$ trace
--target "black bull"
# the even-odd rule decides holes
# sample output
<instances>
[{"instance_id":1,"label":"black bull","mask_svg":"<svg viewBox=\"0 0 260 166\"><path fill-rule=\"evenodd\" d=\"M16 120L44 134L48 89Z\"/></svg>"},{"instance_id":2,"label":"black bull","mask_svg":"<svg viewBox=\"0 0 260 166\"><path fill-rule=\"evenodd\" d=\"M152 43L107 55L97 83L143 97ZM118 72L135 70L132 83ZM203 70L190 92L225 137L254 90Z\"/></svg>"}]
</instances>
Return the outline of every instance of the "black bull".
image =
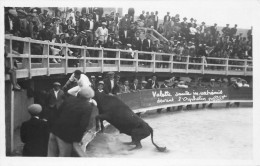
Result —
<instances>
[{"instance_id":1,"label":"black bull","mask_svg":"<svg viewBox=\"0 0 260 166\"><path fill-rule=\"evenodd\" d=\"M126 144L132 145L136 145L136 147L132 149L138 149L142 148L141 142L140 141L145 138L149 136L151 133L151 140L154 146L161 152L165 151L167 147L160 147L154 143L153 138L153 129L142 119L138 116L124 103L118 98L114 96L110 96L102 93L96 93L94 100L95 99L96 100L98 109L99 109L99 115L96 116L96 130L100 129L99 128L99 121L101 124L101 130L102 132L104 128L103 124L103 120L105 120L115 127L121 132L119 133L124 133L132 137L132 142Z\"/></svg>"}]
</instances>

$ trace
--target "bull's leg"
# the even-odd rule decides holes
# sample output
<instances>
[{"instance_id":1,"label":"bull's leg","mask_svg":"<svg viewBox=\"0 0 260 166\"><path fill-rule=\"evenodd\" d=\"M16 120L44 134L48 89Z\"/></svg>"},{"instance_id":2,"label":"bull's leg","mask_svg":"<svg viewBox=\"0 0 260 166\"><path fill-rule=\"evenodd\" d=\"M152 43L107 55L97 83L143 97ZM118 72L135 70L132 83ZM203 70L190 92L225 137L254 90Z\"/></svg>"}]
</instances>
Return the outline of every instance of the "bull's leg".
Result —
<instances>
[{"instance_id":1,"label":"bull's leg","mask_svg":"<svg viewBox=\"0 0 260 166\"><path fill-rule=\"evenodd\" d=\"M99 121L101 125L101 132L103 132L104 128L103 121L106 120L107 120L107 116L103 114L104 115L100 114L102 115L98 115L95 117L96 123L96 131L100 130L99 129Z\"/></svg>"},{"instance_id":2,"label":"bull's leg","mask_svg":"<svg viewBox=\"0 0 260 166\"><path fill-rule=\"evenodd\" d=\"M143 139L149 136L150 134L150 130L146 127L141 127L139 128L133 129L132 132L131 136L132 138L132 142L134 142L136 146L137 147L135 147L129 150L141 149L142 148L141 141Z\"/></svg>"}]
</instances>

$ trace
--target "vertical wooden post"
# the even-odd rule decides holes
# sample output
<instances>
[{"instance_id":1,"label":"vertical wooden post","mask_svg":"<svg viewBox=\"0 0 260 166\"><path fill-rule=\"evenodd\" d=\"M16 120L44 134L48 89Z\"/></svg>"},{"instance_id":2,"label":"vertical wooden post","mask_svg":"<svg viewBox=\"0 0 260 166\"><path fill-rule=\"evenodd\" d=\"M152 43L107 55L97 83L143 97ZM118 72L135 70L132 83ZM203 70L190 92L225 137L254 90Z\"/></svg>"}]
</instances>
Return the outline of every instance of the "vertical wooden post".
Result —
<instances>
[{"instance_id":1,"label":"vertical wooden post","mask_svg":"<svg viewBox=\"0 0 260 166\"><path fill-rule=\"evenodd\" d=\"M205 71L205 56L203 56L202 59L202 74L206 73L205 72L204 69Z\"/></svg>"},{"instance_id":2,"label":"vertical wooden post","mask_svg":"<svg viewBox=\"0 0 260 166\"><path fill-rule=\"evenodd\" d=\"M32 78L31 65L31 38L29 38L29 48L28 61L28 74L30 80Z\"/></svg>"},{"instance_id":3,"label":"vertical wooden post","mask_svg":"<svg viewBox=\"0 0 260 166\"><path fill-rule=\"evenodd\" d=\"M229 59L228 58L224 59L226 60L226 75L228 75L229 67Z\"/></svg>"},{"instance_id":4,"label":"vertical wooden post","mask_svg":"<svg viewBox=\"0 0 260 166\"><path fill-rule=\"evenodd\" d=\"M138 64L139 66L138 59L138 51L135 51L134 58L135 59L134 63L135 67L135 71L138 72Z\"/></svg>"},{"instance_id":5,"label":"vertical wooden post","mask_svg":"<svg viewBox=\"0 0 260 166\"><path fill-rule=\"evenodd\" d=\"M119 57L118 64L118 72L122 71L121 70L121 54L120 56L121 52L119 48L118 53L118 59Z\"/></svg>"},{"instance_id":6,"label":"vertical wooden post","mask_svg":"<svg viewBox=\"0 0 260 166\"><path fill-rule=\"evenodd\" d=\"M65 58L66 59L62 59L61 64L61 65L64 69L64 73L67 74L68 72L67 68L68 66L68 43L66 43L65 49L63 48L65 51L64 53L63 51Z\"/></svg>"},{"instance_id":7,"label":"vertical wooden post","mask_svg":"<svg viewBox=\"0 0 260 166\"><path fill-rule=\"evenodd\" d=\"M173 54L171 54L170 57L170 66L169 64L170 68L170 72L173 73Z\"/></svg>"},{"instance_id":8,"label":"vertical wooden post","mask_svg":"<svg viewBox=\"0 0 260 166\"><path fill-rule=\"evenodd\" d=\"M14 66L12 52L12 35L10 35L9 46L10 51L9 49L10 57L10 64L12 70Z\"/></svg>"},{"instance_id":9,"label":"vertical wooden post","mask_svg":"<svg viewBox=\"0 0 260 166\"><path fill-rule=\"evenodd\" d=\"M98 63L101 68L101 73L105 72L103 71L104 69L104 61L103 57L104 59L103 52L104 54L103 49L102 47L102 50L99 50L99 58L100 58L102 59L98 61Z\"/></svg>"},{"instance_id":10,"label":"vertical wooden post","mask_svg":"<svg viewBox=\"0 0 260 166\"><path fill-rule=\"evenodd\" d=\"M46 56L47 54L47 58L43 58L42 60L43 68L47 68L47 76L51 75L50 74L50 72L49 65L50 67L49 62L49 50L50 44L49 46L50 41L45 41L49 43L48 44L44 44L43 51L43 55Z\"/></svg>"},{"instance_id":11,"label":"vertical wooden post","mask_svg":"<svg viewBox=\"0 0 260 166\"><path fill-rule=\"evenodd\" d=\"M83 56L83 72L86 73L86 51L87 47L85 46L84 45Z\"/></svg>"},{"instance_id":12,"label":"vertical wooden post","mask_svg":"<svg viewBox=\"0 0 260 166\"><path fill-rule=\"evenodd\" d=\"M29 41L24 42L23 54L25 54L29 55L30 53L30 45L29 38L26 39ZM29 59L27 58L23 58L22 61L22 67L23 69L27 69L29 65Z\"/></svg>"},{"instance_id":13,"label":"vertical wooden post","mask_svg":"<svg viewBox=\"0 0 260 166\"><path fill-rule=\"evenodd\" d=\"M248 59L244 60L244 74L246 77L247 69L247 60Z\"/></svg>"},{"instance_id":14,"label":"vertical wooden post","mask_svg":"<svg viewBox=\"0 0 260 166\"><path fill-rule=\"evenodd\" d=\"M186 59L186 73L188 73L189 67L189 56L190 58L189 54Z\"/></svg>"},{"instance_id":15,"label":"vertical wooden post","mask_svg":"<svg viewBox=\"0 0 260 166\"><path fill-rule=\"evenodd\" d=\"M152 61L153 59L152 63L153 67L153 71L155 74L155 66L156 68L155 58L156 54L154 52L152 55Z\"/></svg>"}]
</instances>

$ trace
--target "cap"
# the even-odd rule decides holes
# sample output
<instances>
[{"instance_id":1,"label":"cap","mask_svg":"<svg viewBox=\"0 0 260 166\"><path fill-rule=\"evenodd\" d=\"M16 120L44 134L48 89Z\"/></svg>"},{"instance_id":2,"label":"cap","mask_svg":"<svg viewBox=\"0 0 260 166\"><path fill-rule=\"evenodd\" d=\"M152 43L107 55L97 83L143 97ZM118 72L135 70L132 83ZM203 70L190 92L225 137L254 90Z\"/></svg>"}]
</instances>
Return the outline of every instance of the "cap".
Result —
<instances>
[{"instance_id":1,"label":"cap","mask_svg":"<svg viewBox=\"0 0 260 166\"><path fill-rule=\"evenodd\" d=\"M110 71L106 74L110 75L115 74L113 71Z\"/></svg>"},{"instance_id":2,"label":"cap","mask_svg":"<svg viewBox=\"0 0 260 166\"><path fill-rule=\"evenodd\" d=\"M98 84L103 84L104 86L104 82L103 81L99 81Z\"/></svg>"},{"instance_id":3,"label":"cap","mask_svg":"<svg viewBox=\"0 0 260 166\"><path fill-rule=\"evenodd\" d=\"M146 84L148 82L146 81L142 81L142 84Z\"/></svg>"},{"instance_id":4,"label":"cap","mask_svg":"<svg viewBox=\"0 0 260 166\"><path fill-rule=\"evenodd\" d=\"M28 112L32 115L39 115L42 110L42 109L41 105L37 104L33 104L28 107Z\"/></svg>"},{"instance_id":5,"label":"cap","mask_svg":"<svg viewBox=\"0 0 260 166\"><path fill-rule=\"evenodd\" d=\"M215 81L215 79L210 79L210 81Z\"/></svg>"},{"instance_id":6,"label":"cap","mask_svg":"<svg viewBox=\"0 0 260 166\"><path fill-rule=\"evenodd\" d=\"M131 44L127 44L128 48L129 47L133 46Z\"/></svg>"},{"instance_id":7,"label":"cap","mask_svg":"<svg viewBox=\"0 0 260 166\"><path fill-rule=\"evenodd\" d=\"M54 82L53 85L61 86L62 85L58 82Z\"/></svg>"},{"instance_id":8,"label":"cap","mask_svg":"<svg viewBox=\"0 0 260 166\"><path fill-rule=\"evenodd\" d=\"M107 23L106 22L102 22L102 25L107 25Z\"/></svg>"},{"instance_id":9,"label":"cap","mask_svg":"<svg viewBox=\"0 0 260 166\"><path fill-rule=\"evenodd\" d=\"M93 98L95 93L94 93L93 89L89 86L88 86L81 88L81 89L78 94L83 97L86 98Z\"/></svg>"},{"instance_id":10,"label":"cap","mask_svg":"<svg viewBox=\"0 0 260 166\"><path fill-rule=\"evenodd\" d=\"M187 20L186 16L185 18L184 16L183 20Z\"/></svg>"}]
</instances>

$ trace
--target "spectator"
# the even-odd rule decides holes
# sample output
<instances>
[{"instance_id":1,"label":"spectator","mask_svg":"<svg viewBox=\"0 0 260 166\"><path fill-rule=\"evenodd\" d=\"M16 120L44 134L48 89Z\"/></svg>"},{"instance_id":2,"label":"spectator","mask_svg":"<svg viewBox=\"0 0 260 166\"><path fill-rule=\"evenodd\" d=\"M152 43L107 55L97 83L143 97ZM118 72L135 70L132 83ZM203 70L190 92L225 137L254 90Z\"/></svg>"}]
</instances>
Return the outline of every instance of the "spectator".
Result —
<instances>
[{"instance_id":1,"label":"spectator","mask_svg":"<svg viewBox=\"0 0 260 166\"><path fill-rule=\"evenodd\" d=\"M131 92L135 92L141 89L141 87L138 83L138 79L136 77L131 85L130 83L130 90Z\"/></svg>"},{"instance_id":2,"label":"spectator","mask_svg":"<svg viewBox=\"0 0 260 166\"><path fill-rule=\"evenodd\" d=\"M145 14L144 16L145 12L146 11L142 11L142 13L139 17L139 19L144 21L145 19Z\"/></svg>"},{"instance_id":3,"label":"spectator","mask_svg":"<svg viewBox=\"0 0 260 166\"><path fill-rule=\"evenodd\" d=\"M142 90L146 89L147 85L147 81L143 81L141 82L141 86L140 90Z\"/></svg>"},{"instance_id":4,"label":"spectator","mask_svg":"<svg viewBox=\"0 0 260 166\"><path fill-rule=\"evenodd\" d=\"M47 40L52 41L53 33L51 30L51 24L52 23L49 22L45 23L45 28L39 32L39 39L42 40Z\"/></svg>"},{"instance_id":5,"label":"spectator","mask_svg":"<svg viewBox=\"0 0 260 166\"><path fill-rule=\"evenodd\" d=\"M49 115L48 116L47 115L50 126L55 122L58 117L60 113L58 110L63 101L64 97L64 93L63 90L60 89L61 84L58 82L54 82L53 85L53 87L48 94L47 101Z\"/></svg>"},{"instance_id":6,"label":"spectator","mask_svg":"<svg viewBox=\"0 0 260 166\"><path fill-rule=\"evenodd\" d=\"M159 19L158 15L158 11L155 12L154 21L154 29L157 30L158 28L158 23Z\"/></svg>"},{"instance_id":7,"label":"spectator","mask_svg":"<svg viewBox=\"0 0 260 166\"><path fill-rule=\"evenodd\" d=\"M135 36L132 40L132 46L133 50L136 50L141 51L142 45L142 41L140 37L140 33L141 32L137 31Z\"/></svg>"},{"instance_id":8,"label":"spectator","mask_svg":"<svg viewBox=\"0 0 260 166\"><path fill-rule=\"evenodd\" d=\"M157 80L157 76L155 75L153 75L151 81L150 79L147 83L147 85L146 89L155 89L159 88L159 84Z\"/></svg>"},{"instance_id":9,"label":"spectator","mask_svg":"<svg viewBox=\"0 0 260 166\"><path fill-rule=\"evenodd\" d=\"M95 93L105 93L103 89L104 87L104 82L103 81L99 81L97 87L97 91L96 89Z\"/></svg>"},{"instance_id":10,"label":"spectator","mask_svg":"<svg viewBox=\"0 0 260 166\"><path fill-rule=\"evenodd\" d=\"M18 15L15 9L5 8L5 33L9 33L14 35L17 36L18 36L20 27L20 22L17 16L18 16Z\"/></svg>"},{"instance_id":11,"label":"spectator","mask_svg":"<svg viewBox=\"0 0 260 166\"><path fill-rule=\"evenodd\" d=\"M225 36L229 36L230 32L229 24L226 24L226 28L225 26L222 30L223 35Z\"/></svg>"},{"instance_id":12,"label":"spectator","mask_svg":"<svg viewBox=\"0 0 260 166\"><path fill-rule=\"evenodd\" d=\"M107 94L112 95L116 94L116 89L118 88L117 85L115 78L114 80L115 74L114 72L108 72L108 78L104 79L104 92Z\"/></svg>"},{"instance_id":13,"label":"spectator","mask_svg":"<svg viewBox=\"0 0 260 166\"><path fill-rule=\"evenodd\" d=\"M43 29L43 25L39 18L37 13L37 9L36 8L32 8L34 9L31 9L31 13L32 13L30 18L29 19L29 31L31 39L33 36L33 32L34 22L36 22L36 26L37 26L39 31L41 31ZM46 29L46 25L45 24L45 29ZM46 24L48 23L44 23ZM50 26L49 27L50 29Z\"/></svg>"},{"instance_id":14,"label":"spectator","mask_svg":"<svg viewBox=\"0 0 260 166\"><path fill-rule=\"evenodd\" d=\"M146 52L151 52L152 50L152 42L150 34L148 34L146 39L143 40L142 50ZM146 60L151 60L151 54L144 54L144 57L142 57ZM148 62L145 64L149 65L151 63Z\"/></svg>"},{"instance_id":15,"label":"spectator","mask_svg":"<svg viewBox=\"0 0 260 166\"><path fill-rule=\"evenodd\" d=\"M134 8L129 8L128 11L128 15L132 23L133 21L134 23L134 19L135 9Z\"/></svg>"},{"instance_id":16,"label":"spectator","mask_svg":"<svg viewBox=\"0 0 260 166\"><path fill-rule=\"evenodd\" d=\"M236 23L234 27L230 29L230 35L229 35L231 39L235 34L236 36L237 30L237 25Z\"/></svg>"},{"instance_id":17,"label":"spectator","mask_svg":"<svg viewBox=\"0 0 260 166\"><path fill-rule=\"evenodd\" d=\"M96 82L96 78L93 74L90 78L91 86L94 91L96 91L97 87Z\"/></svg>"},{"instance_id":18,"label":"spectator","mask_svg":"<svg viewBox=\"0 0 260 166\"><path fill-rule=\"evenodd\" d=\"M171 18L169 14L171 13L169 12L166 13L168 14L164 16L164 22L163 23L164 25L169 22Z\"/></svg>"},{"instance_id":19,"label":"spectator","mask_svg":"<svg viewBox=\"0 0 260 166\"><path fill-rule=\"evenodd\" d=\"M125 80L124 83L120 88L120 93L130 93L129 81L127 80Z\"/></svg>"},{"instance_id":20,"label":"spectator","mask_svg":"<svg viewBox=\"0 0 260 166\"><path fill-rule=\"evenodd\" d=\"M129 36L129 30L131 22L131 20L129 18L128 14L125 14L125 18L124 16L120 21L119 26L119 40L124 44L129 43L129 41L127 41L127 40Z\"/></svg>"},{"instance_id":21,"label":"spectator","mask_svg":"<svg viewBox=\"0 0 260 166\"><path fill-rule=\"evenodd\" d=\"M28 111L31 116L30 120L23 122L21 126L20 132L20 136L23 143L24 143L23 152L22 151L23 156L36 156L41 157L47 156L47 150L48 144L49 132L48 125L46 121L39 118L39 114L41 113L42 109L42 107L38 104L33 104L28 107Z\"/></svg>"},{"instance_id":22,"label":"spectator","mask_svg":"<svg viewBox=\"0 0 260 166\"><path fill-rule=\"evenodd\" d=\"M106 23L104 22L102 22L102 27L97 28L97 31L96 29L95 33L97 40L98 43L99 41L102 45L106 43L107 42L108 32L107 28L106 27Z\"/></svg>"}]
</instances>

